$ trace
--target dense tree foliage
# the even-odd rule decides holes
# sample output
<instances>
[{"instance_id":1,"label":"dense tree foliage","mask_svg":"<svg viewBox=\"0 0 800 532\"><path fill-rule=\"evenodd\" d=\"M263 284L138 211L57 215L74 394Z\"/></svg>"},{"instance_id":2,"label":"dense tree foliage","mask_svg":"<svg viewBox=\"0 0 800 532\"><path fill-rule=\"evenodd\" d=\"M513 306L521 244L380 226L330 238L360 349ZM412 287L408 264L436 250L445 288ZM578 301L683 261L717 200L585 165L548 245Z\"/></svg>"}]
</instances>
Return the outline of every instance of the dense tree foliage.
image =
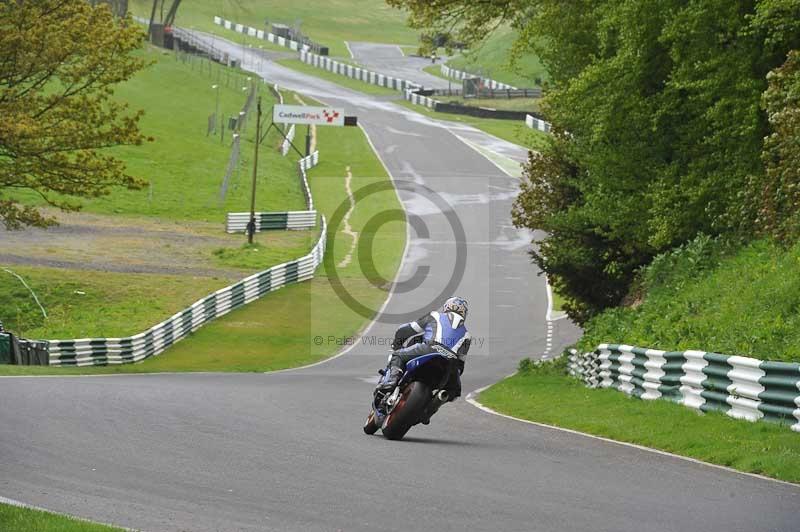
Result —
<instances>
[{"instance_id":1,"label":"dense tree foliage","mask_svg":"<svg viewBox=\"0 0 800 532\"><path fill-rule=\"evenodd\" d=\"M768 75L769 85L763 99L771 128L771 134L766 138L762 158L767 172L751 175L743 205L751 209L747 218L753 218L758 230L787 243L796 241L800 235L800 51L791 51L785 64Z\"/></svg>"},{"instance_id":2,"label":"dense tree foliage","mask_svg":"<svg viewBox=\"0 0 800 532\"><path fill-rule=\"evenodd\" d=\"M549 148L531 158L513 216L518 225L546 231L548 236L538 245L532 257L569 301L571 315L580 321L623 299L638 269L656 255L694 238L698 234L748 236L760 231L782 236L797 234L800 193L798 130L798 58L789 51L800 49L800 0L488 0L387 0L410 9L414 25L454 33L461 39L476 41L493 25L507 23L519 30L517 49L535 51L547 67L553 82L542 109L562 133L555 136Z\"/></svg>"},{"instance_id":3,"label":"dense tree foliage","mask_svg":"<svg viewBox=\"0 0 800 532\"><path fill-rule=\"evenodd\" d=\"M106 2L93 6L84 0L20 0L0 2L0 219L8 229L25 225L47 225L53 222L34 206L21 200L30 190L49 204L71 211L80 207L75 198L105 195L115 186L138 187L143 183L126 173L121 161L103 152L104 148L120 145L141 143L144 139L138 128L140 113L130 113L125 105L113 100L113 87L131 76L143 67L143 61L131 53L142 44L143 34L129 19L115 18Z\"/></svg>"}]
</instances>

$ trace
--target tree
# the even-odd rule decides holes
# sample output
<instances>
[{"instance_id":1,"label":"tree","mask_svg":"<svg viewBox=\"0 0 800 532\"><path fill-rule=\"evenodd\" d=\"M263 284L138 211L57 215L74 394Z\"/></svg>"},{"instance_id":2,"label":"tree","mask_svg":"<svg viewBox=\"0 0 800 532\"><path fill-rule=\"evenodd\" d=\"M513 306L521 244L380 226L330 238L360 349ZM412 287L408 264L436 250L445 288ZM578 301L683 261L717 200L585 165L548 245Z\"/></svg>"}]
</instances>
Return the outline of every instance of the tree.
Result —
<instances>
[{"instance_id":1,"label":"tree","mask_svg":"<svg viewBox=\"0 0 800 532\"><path fill-rule=\"evenodd\" d=\"M166 26L172 26L174 22L181 0L173 0L173 1L166 15L164 14L165 0L153 0L152 8L148 26L148 36L152 35L152 27L155 20L155 15L160 1L160 23Z\"/></svg>"},{"instance_id":2,"label":"tree","mask_svg":"<svg viewBox=\"0 0 800 532\"><path fill-rule=\"evenodd\" d=\"M113 88L144 67L144 61L131 53L143 43L143 33L127 18L115 18L106 3L95 7L83 0L20 0L0 2L0 218L8 230L26 225L45 226L56 223L36 206L43 202L64 210L80 209L77 198L105 196L116 186L139 188L145 183L126 173L124 163L103 150L114 146L140 144L146 139L139 130L138 124L142 111L130 113L127 105L113 100Z\"/></svg>"},{"instance_id":3,"label":"tree","mask_svg":"<svg viewBox=\"0 0 800 532\"><path fill-rule=\"evenodd\" d=\"M798 107L791 88L789 66L773 75L786 81L767 99L768 117L762 102L769 72L784 63L788 51L800 47L800 0L439 0L387 0L390 4L410 9L412 23L421 28L450 29L469 42L480 41L488 28L505 23L517 29L516 53L523 50L537 54L550 73L550 88L541 105L543 113L557 128L570 133L557 139L527 166L520 196L514 206L517 225L548 232L533 253L534 260L568 299L572 317L580 320L622 301L638 270L658 254L691 240L698 234L752 236L754 227L745 213L751 202L743 192L750 183L783 194L779 219L797 205L785 199L787 188L777 191L777 178L766 179L762 149L785 181L798 161L790 155L796 133L788 109ZM569 194L559 196L563 201L547 201L568 183Z\"/></svg>"},{"instance_id":4,"label":"tree","mask_svg":"<svg viewBox=\"0 0 800 532\"><path fill-rule=\"evenodd\" d=\"M96 6L99 2L108 4L111 8L115 16L119 17L123 17L127 15L128 9L128 0L90 0L91 6Z\"/></svg>"},{"instance_id":5,"label":"tree","mask_svg":"<svg viewBox=\"0 0 800 532\"><path fill-rule=\"evenodd\" d=\"M763 98L772 132L765 140L762 158L766 170L764 174L753 175L748 185L745 206L751 209L750 216L759 231L787 244L796 241L800 236L800 50L790 52L786 61L782 66L772 71L768 77L769 85Z\"/></svg>"}]
</instances>

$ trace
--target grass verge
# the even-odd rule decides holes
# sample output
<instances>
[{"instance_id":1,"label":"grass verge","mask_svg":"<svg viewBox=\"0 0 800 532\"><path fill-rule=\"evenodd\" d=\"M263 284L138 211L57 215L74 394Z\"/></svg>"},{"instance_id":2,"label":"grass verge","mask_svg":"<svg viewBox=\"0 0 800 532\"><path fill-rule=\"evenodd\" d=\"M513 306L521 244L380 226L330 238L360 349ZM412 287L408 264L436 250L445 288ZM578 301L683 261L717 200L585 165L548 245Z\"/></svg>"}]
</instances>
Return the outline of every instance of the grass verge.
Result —
<instances>
[{"instance_id":1,"label":"grass verge","mask_svg":"<svg viewBox=\"0 0 800 532\"><path fill-rule=\"evenodd\" d=\"M138 333L181 310L202 297L229 284L228 280L193 276L119 273L62 269L27 266L15 266L12 270L23 277L36 294L48 315L46 320L28 290L14 277L0 270L0 316L6 328L23 337L35 339L63 339L93 337L117 337Z\"/></svg>"},{"instance_id":2,"label":"grass verge","mask_svg":"<svg viewBox=\"0 0 800 532\"><path fill-rule=\"evenodd\" d=\"M26 508L0 503L0 530L12 532L121 532L123 529L82 520L39 510Z\"/></svg>"},{"instance_id":3,"label":"grass verge","mask_svg":"<svg viewBox=\"0 0 800 532\"><path fill-rule=\"evenodd\" d=\"M784 426L735 420L717 412L703 413L666 401L644 401L610 389L590 389L565 374L565 361L563 357L555 362L529 366L511 377L503 380L481 393L479 399L485 406L508 415L653 448L752 473L756 473L791 482L800 482L800 436Z\"/></svg>"},{"instance_id":4,"label":"grass verge","mask_svg":"<svg viewBox=\"0 0 800 532\"><path fill-rule=\"evenodd\" d=\"M420 105L416 105L406 100L399 100L394 103L434 119L448 121L464 123L502 139L516 144L534 149L540 149L548 138L547 134L530 129L522 121L480 118L467 115L437 112L431 110Z\"/></svg>"},{"instance_id":5,"label":"grass verge","mask_svg":"<svg viewBox=\"0 0 800 532\"><path fill-rule=\"evenodd\" d=\"M422 69L426 72L442 79L448 80L452 81L454 89L459 87L460 83L458 80L451 79L441 73L441 64L433 64Z\"/></svg>"},{"instance_id":6,"label":"grass verge","mask_svg":"<svg viewBox=\"0 0 800 532\"><path fill-rule=\"evenodd\" d=\"M785 248L764 239L743 247L728 246L723 243L702 236L689 243L657 258L642 273L639 292L631 295L629 306L610 309L589 321L578 347L588 352L604 342L618 342L656 349L675 350L697 349L731 355L747 356L765 360L800 362L800 243Z\"/></svg>"},{"instance_id":7,"label":"grass verge","mask_svg":"<svg viewBox=\"0 0 800 532\"><path fill-rule=\"evenodd\" d=\"M369 320L343 304L330 282L323 266L313 280L284 288L210 323L162 354L137 364L91 368L63 368L0 366L0 374L12 375L51 374L137 373L167 371L248 371L257 372L288 368L318 361L340 350ZM345 188L346 167L350 167L353 177L352 190L390 179L359 128L318 128L318 141L322 162L310 172L310 184L317 208L329 218L343 202L349 205ZM397 271L405 245L405 225L401 222L390 222L375 230L372 251L373 266L385 279L392 279ZM386 289L371 285L357 259L350 264L337 269L343 287L365 306L377 310L387 296ZM357 204L350 218L350 225L364 238L363 230L370 219L384 212L402 208L392 188L372 195ZM329 253L333 253L336 265L347 254L351 240L339 228L330 228ZM142 291L141 299L150 299L150 291ZM165 308L159 315L169 316Z\"/></svg>"},{"instance_id":8,"label":"grass verge","mask_svg":"<svg viewBox=\"0 0 800 532\"><path fill-rule=\"evenodd\" d=\"M385 87L374 85L338 74L333 73L323 69L312 66L297 59L284 59L276 61L281 65L303 73L323 79L334 83L343 87L359 91L367 94L380 95L399 95L399 92Z\"/></svg>"},{"instance_id":9,"label":"grass verge","mask_svg":"<svg viewBox=\"0 0 800 532\"><path fill-rule=\"evenodd\" d=\"M255 105L242 132L241 158L229 182L224 200L220 197L223 180L231 151L232 135L227 129L222 140L219 124L217 134L207 135L208 116L218 111L217 119L238 116L247 96L247 77L240 72L209 61L190 57L184 62L171 53L147 46L141 53L155 63L115 89L115 100L127 103L133 110L142 109L146 112L140 124L143 132L155 139L140 146L124 146L111 149L109 153L124 161L130 174L148 180L150 185L141 190L114 189L109 196L83 200L84 211L112 215L143 216L173 220L214 221L222 224L226 212L249 210L249 181L255 131ZM262 145L257 188L258 208L266 211L303 209L304 200L296 173L296 158L281 156L276 150L281 135L272 130ZM265 85L259 85L263 105L267 110L276 100Z\"/></svg>"},{"instance_id":10,"label":"grass verge","mask_svg":"<svg viewBox=\"0 0 800 532\"><path fill-rule=\"evenodd\" d=\"M177 13L176 24L183 27L192 27L225 36L231 32L213 24L214 15L257 28L265 29L265 21L282 23L292 26L302 23L301 30L314 41L328 47L331 56L349 56L344 40L402 44L412 44L418 41L417 32L406 25L407 13L390 7L382 0L310 0L302 3L277 0L195 0L183 3ZM139 16L149 17L152 4L151 0L130 0L130 10Z\"/></svg>"},{"instance_id":11,"label":"grass verge","mask_svg":"<svg viewBox=\"0 0 800 532\"><path fill-rule=\"evenodd\" d=\"M452 58L447 61L448 66L502 82L521 88L529 88L540 86L542 81L547 80L548 76L546 70L537 56L531 53L522 54L515 65L511 66L509 62L512 47L517 35L513 29L505 27L498 30L489 36L487 40L463 55Z\"/></svg>"}]
</instances>

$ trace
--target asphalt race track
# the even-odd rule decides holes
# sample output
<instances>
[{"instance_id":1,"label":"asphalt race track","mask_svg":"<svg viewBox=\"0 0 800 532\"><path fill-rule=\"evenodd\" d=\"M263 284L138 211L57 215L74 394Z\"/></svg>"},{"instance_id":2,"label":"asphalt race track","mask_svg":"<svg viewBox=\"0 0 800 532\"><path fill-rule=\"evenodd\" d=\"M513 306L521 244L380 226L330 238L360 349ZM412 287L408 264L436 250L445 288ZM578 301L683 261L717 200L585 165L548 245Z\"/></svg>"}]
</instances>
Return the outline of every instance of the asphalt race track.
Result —
<instances>
[{"instance_id":1,"label":"asphalt race track","mask_svg":"<svg viewBox=\"0 0 800 532\"><path fill-rule=\"evenodd\" d=\"M0 495L57 511L147 531L275 530L608 531L798 531L799 488L667 456L490 415L461 400L442 409L429 426L416 426L401 443L361 433L376 370L385 363L386 348L359 344L342 356L310 368L267 374L174 374L0 379ZM430 273L416 290L391 296L384 313L412 313L438 294L453 276L456 250L466 248L465 268L455 291L471 300L469 326L476 340L464 376L464 394L511 374L521 356L538 356L545 350L546 287L525 254L531 236L510 226L509 213L517 182L459 138L491 148L498 140L466 127L430 120L377 97L366 96L250 56L244 66L261 65L261 74L287 88L299 90L356 114L397 183L411 183L399 192L405 208L424 222L425 231L413 231L399 280L409 278L418 267L430 266ZM440 194L462 225L467 241L457 241L448 218L425 197L422 185ZM557 321L554 351L575 338L578 331L565 320ZM377 321L366 336L388 339L397 324ZM520 156L520 150L507 145L502 148Z\"/></svg>"}]
</instances>

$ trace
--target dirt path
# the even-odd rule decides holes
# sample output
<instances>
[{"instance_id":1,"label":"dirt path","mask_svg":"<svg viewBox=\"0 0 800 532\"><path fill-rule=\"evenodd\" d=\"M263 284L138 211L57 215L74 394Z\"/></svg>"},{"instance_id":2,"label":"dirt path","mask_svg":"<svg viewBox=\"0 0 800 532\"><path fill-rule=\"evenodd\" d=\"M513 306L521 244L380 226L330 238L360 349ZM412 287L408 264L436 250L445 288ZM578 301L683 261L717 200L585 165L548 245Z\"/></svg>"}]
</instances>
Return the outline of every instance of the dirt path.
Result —
<instances>
[{"instance_id":1,"label":"dirt path","mask_svg":"<svg viewBox=\"0 0 800 532\"><path fill-rule=\"evenodd\" d=\"M33 265L82 270L91 270L127 273L157 273L216 277L233 280L242 277L242 270L222 267L216 264L212 253L216 249L241 245L241 237L223 233L220 223L162 221L140 218L130 218L81 213L55 213L61 225L46 230L30 228L19 231L0 231L0 264Z\"/></svg>"}]
</instances>

